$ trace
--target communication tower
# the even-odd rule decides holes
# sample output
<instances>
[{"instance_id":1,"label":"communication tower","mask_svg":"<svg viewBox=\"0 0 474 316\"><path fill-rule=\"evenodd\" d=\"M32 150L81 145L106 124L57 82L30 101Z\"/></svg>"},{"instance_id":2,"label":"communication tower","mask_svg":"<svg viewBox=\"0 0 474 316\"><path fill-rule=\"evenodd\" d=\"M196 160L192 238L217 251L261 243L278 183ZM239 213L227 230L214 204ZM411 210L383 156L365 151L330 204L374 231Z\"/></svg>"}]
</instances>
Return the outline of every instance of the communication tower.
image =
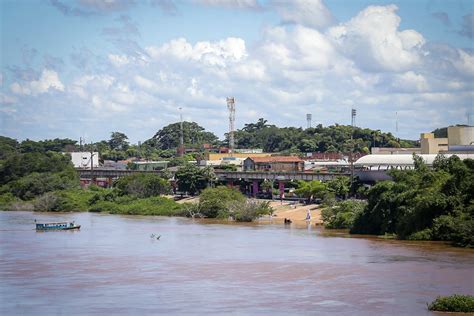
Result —
<instances>
[{"instance_id":1,"label":"communication tower","mask_svg":"<svg viewBox=\"0 0 474 316\"><path fill-rule=\"evenodd\" d=\"M234 151L234 140L235 120L235 101L234 97L228 97L226 98L227 102L227 106L229 113L229 152L230 156L232 156Z\"/></svg>"}]
</instances>

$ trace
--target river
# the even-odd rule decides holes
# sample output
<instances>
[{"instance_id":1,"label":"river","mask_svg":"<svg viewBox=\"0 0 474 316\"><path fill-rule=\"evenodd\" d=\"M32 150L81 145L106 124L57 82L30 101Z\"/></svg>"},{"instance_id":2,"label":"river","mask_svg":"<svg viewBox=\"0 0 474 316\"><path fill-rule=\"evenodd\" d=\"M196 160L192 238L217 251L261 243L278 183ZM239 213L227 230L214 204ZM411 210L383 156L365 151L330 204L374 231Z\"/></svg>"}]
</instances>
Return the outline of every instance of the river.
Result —
<instances>
[{"instance_id":1,"label":"river","mask_svg":"<svg viewBox=\"0 0 474 316\"><path fill-rule=\"evenodd\" d=\"M323 228L287 226L273 223L232 224L182 218L126 216L86 213L58 213L0 212L0 315L82 315L86 314L137 315L177 314L366 315L434 315L426 309L426 303L441 295L474 294L474 251L430 242L406 242L373 238L356 238L341 234L327 233ZM34 231L34 218L41 222L74 220L83 227L79 231L38 232ZM151 233L162 235L159 241L150 237Z\"/></svg>"}]
</instances>

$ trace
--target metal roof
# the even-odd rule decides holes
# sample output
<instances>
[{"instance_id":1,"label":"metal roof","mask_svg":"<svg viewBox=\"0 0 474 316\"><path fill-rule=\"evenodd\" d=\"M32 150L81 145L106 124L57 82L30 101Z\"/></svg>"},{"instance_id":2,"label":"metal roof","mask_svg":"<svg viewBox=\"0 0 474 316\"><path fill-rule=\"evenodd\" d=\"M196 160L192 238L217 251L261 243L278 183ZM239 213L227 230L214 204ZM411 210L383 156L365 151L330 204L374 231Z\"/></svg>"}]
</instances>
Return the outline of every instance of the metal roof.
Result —
<instances>
[{"instance_id":1,"label":"metal roof","mask_svg":"<svg viewBox=\"0 0 474 316\"><path fill-rule=\"evenodd\" d=\"M393 154L391 155L367 155L360 158L356 161L354 163L355 166L414 166L413 156L404 154ZM423 154L418 156L422 157L425 163L431 166L438 154ZM455 154L461 159L465 159L469 158L474 159L474 154ZM453 154L444 154L445 157L449 157Z\"/></svg>"}]
</instances>

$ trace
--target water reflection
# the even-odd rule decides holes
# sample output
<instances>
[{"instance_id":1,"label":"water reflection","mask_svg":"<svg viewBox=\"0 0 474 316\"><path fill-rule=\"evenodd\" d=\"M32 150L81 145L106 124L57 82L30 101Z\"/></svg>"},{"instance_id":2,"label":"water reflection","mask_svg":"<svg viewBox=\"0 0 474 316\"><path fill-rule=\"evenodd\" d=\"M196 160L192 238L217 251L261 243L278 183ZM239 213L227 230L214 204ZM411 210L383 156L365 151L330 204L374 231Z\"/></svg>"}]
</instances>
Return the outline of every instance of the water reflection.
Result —
<instances>
[{"instance_id":1,"label":"water reflection","mask_svg":"<svg viewBox=\"0 0 474 316\"><path fill-rule=\"evenodd\" d=\"M425 305L438 295L457 293L472 294L474 286L473 265L474 253L470 250L453 248L440 243L418 243L376 238L350 238L345 231L329 232L320 227L294 224L251 223L241 224L194 219L128 216L83 213L61 214L21 212L0 212L0 311L1 315L24 314L180 314L184 313L203 314L211 313L274 314L397 315L429 314ZM70 231L37 233L33 230L35 217L41 221L75 221L83 226L79 232ZM152 233L161 235L160 240L150 239Z\"/></svg>"}]
</instances>

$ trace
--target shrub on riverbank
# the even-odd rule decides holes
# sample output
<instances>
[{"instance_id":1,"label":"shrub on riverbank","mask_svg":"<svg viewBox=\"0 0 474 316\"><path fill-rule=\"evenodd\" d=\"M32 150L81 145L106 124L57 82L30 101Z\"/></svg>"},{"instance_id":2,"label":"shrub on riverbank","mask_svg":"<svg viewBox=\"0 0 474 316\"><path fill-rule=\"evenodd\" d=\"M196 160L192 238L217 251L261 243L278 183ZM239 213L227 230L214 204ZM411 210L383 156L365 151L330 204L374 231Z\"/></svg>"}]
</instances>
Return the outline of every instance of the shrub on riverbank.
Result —
<instances>
[{"instance_id":1,"label":"shrub on riverbank","mask_svg":"<svg viewBox=\"0 0 474 316\"><path fill-rule=\"evenodd\" d=\"M364 209L367 204L365 201L353 200L345 200L347 201L337 202L335 206L329 207L324 208L321 212L321 216L323 221L326 228L335 229L344 229L352 227L355 219Z\"/></svg>"},{"instance_id":2,"label":"shrub on riverbank","mask_svg":"<svg viewBox=\"0 0 474 316\"><path fill-rule=\"evenodd\" d=\"M451 296L443 297L439 297L428 306L428 309L432 311L453 312L474 313L474 296L470 295L453 295Z\"/></svg>"},{"instance_id":3,"label":"shrub on riverbank","mask_svg":"<svg viewBox=\"0 0 474 316\"><path fill-rule=\"evenodd\" d=\"M250 222L263 215L270 214L274 211L270 206L268 201L263 202L247 199L242 193L235 189L230 188L223 186L213 188L208 188L203 191L199 197L199 203L191 204L187 204L183 206L188 216L195 217L219 218L223 219L232 218L237 221L246 222Z\"/></svg>"},{"instance_id":4,"label":"shrub on riverbank","mask_svg":"<svg viewBox=\"0 0 474 316\"><path fill-rule=\"evenodd\" d=\"M414 156L415 170L395 170L391 172L393 181L386 181L378 183L368 191L368 204L364 211L357 216L351 229L351 233L382 235L387 234L395 234L401 239L424 240L439 240L450 241L459 246L474 247L474 160L468 159L461 161L456 155L449 158L438 156L435 161L432 170L428 168L420 157Z\"/></svg>"}]
</instances>

